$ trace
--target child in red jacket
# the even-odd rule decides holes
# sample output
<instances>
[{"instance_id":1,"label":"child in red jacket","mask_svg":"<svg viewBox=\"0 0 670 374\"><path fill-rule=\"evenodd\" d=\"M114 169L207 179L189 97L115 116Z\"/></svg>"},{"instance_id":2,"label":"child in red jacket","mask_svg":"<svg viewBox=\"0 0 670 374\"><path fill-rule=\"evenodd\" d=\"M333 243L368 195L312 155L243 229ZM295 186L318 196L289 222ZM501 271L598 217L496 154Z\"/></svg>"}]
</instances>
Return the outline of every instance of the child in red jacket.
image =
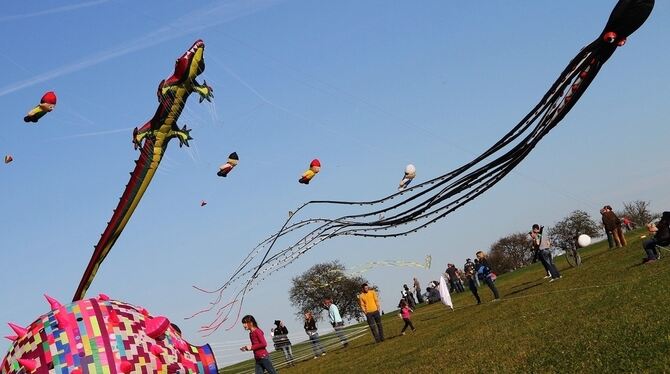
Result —
<instances>
[{"instance_id":1,"label":"child in red jacket","mask_svg":"<svg viewBox=\"0 0 670 374\"><path fill-rule=\"evenodd\" d=\"M266 371L270 374L276 374L276 371L273 366L268 352L266 349L267 343L264 337L264 333L258 326L254 317L250 315L243 316L242 323L244 329L250 331L249 333L251 344L239 348L242 351L253 351L255 360L255 373L263 373Z\"/></svg>"},{"instance_id":2,"label":"child in red jacket","mask_svg":"<svg viewBox=\"0 0 670 374\"><path fill-rule=\"evenodd\" d=\"M406 301L403 299L400 303L400 316L403 320L405 324L401 331L401 335L405 335L405 330L409 327L411 328L413 332L416 330L413 325L411 321L411 314L413 311L408 305Z\"/></svg>"}]
</instances>

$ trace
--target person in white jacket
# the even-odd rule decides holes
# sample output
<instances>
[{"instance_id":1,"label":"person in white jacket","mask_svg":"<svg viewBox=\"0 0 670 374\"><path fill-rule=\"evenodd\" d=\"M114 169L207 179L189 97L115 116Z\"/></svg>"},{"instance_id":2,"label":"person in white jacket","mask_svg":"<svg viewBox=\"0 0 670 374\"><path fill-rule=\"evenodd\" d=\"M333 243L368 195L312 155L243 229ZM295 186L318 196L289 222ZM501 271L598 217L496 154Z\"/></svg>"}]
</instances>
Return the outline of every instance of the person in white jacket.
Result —
<instances>
[{"instance_id":1,"label":"person in white jacket","mask_svg":"<svg viewBox=\"0 0 670 374\"><path fill-rule=\"evenodd\" d=\"M339 312L339 308L333 302L332 298L328 297L324 299L324 305L327 309L330 323L343 346L346 347L348 346L348 341L342 330L344 329L344 323Z\"/></svg>"}]
</instances>

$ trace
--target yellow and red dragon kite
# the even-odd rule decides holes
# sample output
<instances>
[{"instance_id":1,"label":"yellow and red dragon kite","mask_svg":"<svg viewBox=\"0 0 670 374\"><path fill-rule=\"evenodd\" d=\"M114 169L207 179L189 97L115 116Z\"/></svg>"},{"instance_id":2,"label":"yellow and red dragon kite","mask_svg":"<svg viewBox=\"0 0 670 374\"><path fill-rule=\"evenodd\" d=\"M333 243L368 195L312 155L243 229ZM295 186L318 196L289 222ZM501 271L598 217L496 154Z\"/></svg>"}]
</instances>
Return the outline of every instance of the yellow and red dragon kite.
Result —
<instances>
[{"instance_id":1,"label":"yellow and red dragon kite","mask_svg":"<svg viewBox=\"0 0 670 374\"><path fill-rule=\"evenodd\" d=\"M191 93L195 92L200 95L200 103L204 100L210 101L213 96L212 89L205 83L200 85L195 79L204 71L205 67L203 56L205 46L203 40L199 40L176 61L174 72L170 77L159 84L157 94L159 105L153 117L143 126L134 130L133 135L133 142L136 149L140 148L141 152L129 181L115 210L95 249L74 296L73 301L81 300L85 295L100 265L112 248L137 206L153 177L161 161L169 142L173 138L177 138L181 145L189 146L188 141L192 139L186 126L179 128L177 122Z\"/></svg>"}]
</instances>

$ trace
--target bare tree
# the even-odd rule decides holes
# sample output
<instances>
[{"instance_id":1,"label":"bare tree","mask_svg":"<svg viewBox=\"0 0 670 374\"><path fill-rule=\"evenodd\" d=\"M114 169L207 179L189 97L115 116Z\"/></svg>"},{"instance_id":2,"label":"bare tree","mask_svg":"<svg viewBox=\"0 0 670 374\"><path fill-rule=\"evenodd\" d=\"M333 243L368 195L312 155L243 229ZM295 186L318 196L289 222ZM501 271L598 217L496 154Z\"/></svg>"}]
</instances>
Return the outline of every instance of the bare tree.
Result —
<instances>
[{"instance_id":1,"label":"bare tree","mask_svg":"<svg viewBox=\"0 0 670 374\"><path fill-rule=\"evenodd\" d=\"M575 210L562 220L556 223L553 227L549 229L549 235L553 245L551 246L564 249L571 248L575 245L576 238L578 235L585 234L594 237L598 237L602 235L600 226L591 218L587 212L580 210Z\"/></svg>"},{"instance_id":2,"label":"bare tree","mask_svg":"<svg viewBox=\"0 0 670 374\"><path fill-rule=\"evenodd\" d=\"M623 204L624 208L623 212L619 215L621 218L626 217L630 219L635 225L639 227L645 225L650 222L654 219L659 217L661 214L655 214L651 212L650 207L650 202L639 200L629 202L624 202Z\"/></svg>"},{"instance_id":3,"label":"bare tree","mask_svg":"<svg viewBox=\"0 0 670 374\"><path fill-rule=\"evenodd\" d=\"M491 247L488 258L494 270L500 274L511 271L529 264L532 262L533 254L531 248L531 242L528 234L519 232L511 234L497 240Z\"/></svg>"},{"instance_id":4,"label":"bare tree","mask_svg":"<svg viewBox=\"0 0 670 374\"><path fill-rule=\"evenodd\" d=\"M338 261L316 264L299 276L292 278L292 286L289 292L292 305L297 309L296 315L301 318L305 310L313 310L316 320L321 319L321 310L325 310L323 303L324 297L331 297L334 304L338 306L342 318L349 319L355 319L364 317L357 301L357 295L360 289L360 285L368 281L362 277L347 275L343 264Z\"/></svg>"}]
</instances>

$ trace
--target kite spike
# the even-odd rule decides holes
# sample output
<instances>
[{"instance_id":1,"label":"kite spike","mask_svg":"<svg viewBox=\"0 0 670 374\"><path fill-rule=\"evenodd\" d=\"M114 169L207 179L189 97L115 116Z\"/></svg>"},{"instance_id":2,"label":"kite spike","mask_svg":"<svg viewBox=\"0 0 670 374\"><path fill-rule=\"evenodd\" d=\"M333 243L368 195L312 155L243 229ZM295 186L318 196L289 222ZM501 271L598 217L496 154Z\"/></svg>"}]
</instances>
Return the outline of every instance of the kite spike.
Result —
<instances>
[{"instance_id":1,"label":"kite spike","mask_svg":"<svg viewBox=\"0 0 670 374\"><path fill-rule=\"evenodd\" d=\"M146 334L150 337L154 339L159 337L164 334L169 327L171 322L167 318L162 316L158 316L151 319L147 320L145 326Z\"/></svg>"},{"instance_id":2,"label":"kite spike","mask_svg":"<svg viewBox=\"0 0 670 374\"><path fill-rule=\"evenodd\" d=\"M62 306L62 304L55 299L46 294L44 294L44 296L48 302L50 306L51 310L55 310L61 308Z\"/></svg>"},{"instance_id":3,"label":"kite spike","mask_svg":"<svg viewBox=\"0 0 670 374\"><path fill-rule=\"evenodd\" d=\"M155 344L153 344L150 349L151 353L156 356L160 356L164 351L159 345Z\"/></svg>"},{"instance_id":4,"label":"kite spike","mask_svg":"<svg viewBox=\"0 0 670 374\"><path fill-rule=\"evenodd\" d=\"M7 335L9 336L5 336L5 338L13 342L17 340L18 338L18 336L14 335Z\"/></svg>"},{"instance_id":5,"label":"kite spike","mask_svg":"<svg viewBox=\"0 0 670 374\"><path fill-rule=\"evenodd\" d=\"M117 311L111 310L110 309L109 315L107 320L110 325L115 326L119 324L120 322L120 321L116 312Z\"/></svg>"},{"instance_id":6,"label":"kite spike","mask_svg":"<svg viewBox=\"0 0 670 374\"><path fill-rule=\"evenodd\" d=\"M109 296L105 295L107 294L100 293L98 296L98 300L103 301L108 301L110 300Z\"/></svg>"},{"instance_id":7,"label":"kite spike","mask_svg":"<svg viewBox=\"0 0 670 374\"><path fill-rule=\"evenodd\" d=\"M119 364L119 369L122 373L126 374L130 374L131 373L133 369L133 365L129 362L124 360Z\"/></svg>"},{"instance_id":8,"label":"kite spike","mask_svg":"<svg viewBox=\"0 0 670 374\"><path fill-rule=\"evenodd\" d=\"M59 308L58 313L55 313L55 316L57 323L59 329L65 329L69 324L65 314L67 313L64 308Z\"/></svg>"},{"instance_id":9,"label":"kite spike","mask_svg":"<svg viewBox=\"0 0 670 374\"><path fill-rule=\"evenodd\" d=\"M178 351L183 352L187 351L188 348L186 343L182 340L177 340L175 343L175 345L178 350Z\"/></svg>"},{"instance_id":10,"label":"kite spike","mask_svg":"<svg viewBox=\"0 0 670 374\"><path fill-rule=\"evenodd\" d=\"M23 338L28 332L29 331L25 328L18 325L12 323L8 323L8 324L13 331L17 334L18 338Z\"/></svg>"},{"instance_id":11,"label":"kite spike","mask_svg":"<svg viewBox=\"0 0 670 374\"><path fill-rule=\"evenodd\" d=\"M19 364L25 368L27 372L32 372L36 370L38 366L38 364L36 360L30 359L18 359Z\"/></svg>"}]
</instances>

